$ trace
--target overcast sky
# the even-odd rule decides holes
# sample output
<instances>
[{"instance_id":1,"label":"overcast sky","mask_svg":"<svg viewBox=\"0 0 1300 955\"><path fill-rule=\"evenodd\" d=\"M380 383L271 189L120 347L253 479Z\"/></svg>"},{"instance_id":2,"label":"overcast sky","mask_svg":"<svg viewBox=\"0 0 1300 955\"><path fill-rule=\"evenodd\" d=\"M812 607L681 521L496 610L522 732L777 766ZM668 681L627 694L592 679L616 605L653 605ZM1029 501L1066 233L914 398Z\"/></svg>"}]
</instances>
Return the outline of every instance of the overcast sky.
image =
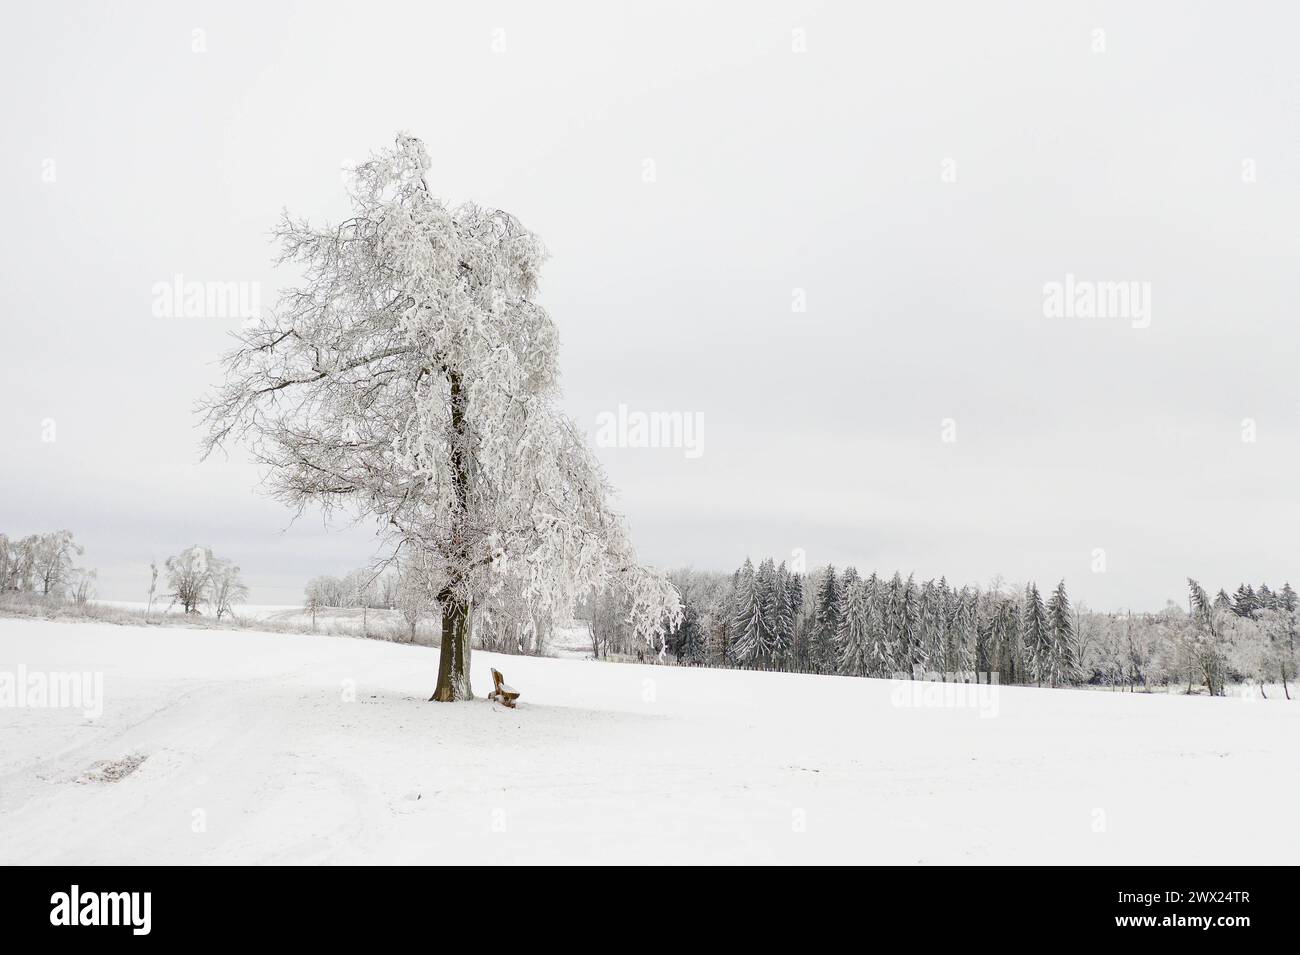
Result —
<instances>
[{"instance_id":1,"label":"overcast sky","mask_svg":"<svg viewBox=\"0 0 1300 955\"><path fill-rule=\"evenodd\" d=\"M1097 608L1159 609L1194 574L1213 590L1245 579L1298 582L1300 215L1300 17L1291 3L794 3L670 4L232 3L26 4L9 9L0 43L3 302L0 533L72 528L108 599L144 599L149 561L201 542L242 565L256 603L295 603L308 576L346 571L374 553L373 533L300 520L256 493L257 473L241 452L200 464L193 404L211 386L235 319L154 317L153 286L180 273L188 280L259 282L265 303L287 279L272 268L268 232L283 207L318 221L347 213L340 167L408 130L429 144L434 192L514 212L552 251L540 294L560 329L566 409L594 435L602 411L680 411L703 417L703 449L598 448L645 560L726 570L765 554L967 582L1066 578L1073 596ZM1045 315L1045 284L1076 281L1149 283L1149 314L1106 318Z\"/></svg>"}]
</instances>

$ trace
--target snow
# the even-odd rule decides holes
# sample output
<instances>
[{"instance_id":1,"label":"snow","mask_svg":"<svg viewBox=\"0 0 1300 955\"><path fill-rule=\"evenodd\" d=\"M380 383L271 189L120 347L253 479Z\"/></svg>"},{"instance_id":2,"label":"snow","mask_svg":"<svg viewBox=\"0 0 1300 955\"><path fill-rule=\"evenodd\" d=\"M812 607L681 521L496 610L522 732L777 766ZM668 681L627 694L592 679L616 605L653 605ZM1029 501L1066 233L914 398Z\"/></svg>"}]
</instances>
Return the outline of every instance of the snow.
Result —
<instances>
[{"instance_id":1,"label":"snow","mask_svg":"<svg viewBox=\"0 0 1300 955\"><path fill-rule=\"evenodd\" d=\"M618 664L474 653L472 676L479 697L489 691L492 665L523 692L516 710L481 700L458 704L426 703L436 678L436 650L340 637L0 619L0 675L27 670L103 672L103 715L91 720L78 709L0 707L0 863L579 863L841 862L852 863L1296 863L1300 839L1292 822L1300 767L1300 703L1012 688L975 698L951 687L859 679Z\"/></svg>"},{"instance_id":2,"label":"snow","mask_svg":"<svg viewBox=\"0 0 1300 955\"><path fill-rule=\"evenodd\" d=\"M553 629L545 649L547 655L555 656L567 659L590 660L593 655L590 625L580 621L575 621L567 625L557 626Z\"/></svg>"},{"instance_id":3,"label":"snow","mask_svg":"<svg viewBox=\"0 0 1300 955\"><path fill-rule=\"evenodd\" d=\"M370 636L397 636L407 641L408 625L398 610L381 608L360 608L320 607L313 618L312 611L301 605L269 604L236 604L232 615L233 619L245 624L264 622L309 630L314 626L319 633L363 635L363 630ZM95 600L98 605L126 610L145 612L148 605L142 601ZM417 642L432 643L437 621L426 619L417 624ZM152 617L185 616L180 606L156 602L150 612ZM212 621L214 617L210 607L204 606L200 623Z\"/></svg>"},{"instance_id":4,"label":"snow","mask_svg":"<svg viewBox=\"0 0 1300 955\"><path fill-rule=\"evenodd\" d=\"M243 619L257 620L294 618L307 613L301 605L279 604L281 605L235 604L234 609L234 616ZM106 600L96 599L95 604L122 609L144 611L150 607L147 601ZM173 614L179 616L184 615L180 606L169 602L165 597L154 601L150 613L155 614ZM211 609L204 607L205 612L211 617Z\"/></svg>"}]
</instances>

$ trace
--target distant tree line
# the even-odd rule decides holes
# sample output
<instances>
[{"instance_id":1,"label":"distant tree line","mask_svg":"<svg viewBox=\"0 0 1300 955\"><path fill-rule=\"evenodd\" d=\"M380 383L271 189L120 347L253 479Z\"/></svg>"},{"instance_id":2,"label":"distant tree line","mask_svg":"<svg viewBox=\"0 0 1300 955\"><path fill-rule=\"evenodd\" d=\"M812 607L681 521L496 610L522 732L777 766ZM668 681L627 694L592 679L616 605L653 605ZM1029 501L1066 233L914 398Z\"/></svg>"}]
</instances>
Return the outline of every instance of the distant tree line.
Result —
<instances>
[{"instance_id":1,"label":"distant tree line","mask_svg":"<svg viewBox=\"0 0 1300 955\"><path fill-rule=\"evenodd\" d=\"M397 609L397 577L389 573L379 573L368 568L360 568L342 576L320 575L308 581L305 591L306 604L324 608L354 608Z\"/></svg>"},{"instance_id":2,"label":"distant tree line","mask_svg":"<svg viewBox=\"0 0 1300 955\"><path fill-rule=\"evenodd\" d=\"M945 578L919 582L912 576L861 575L853 566L840 572L829 566L811 575L795 574L768 557L755 568L749 558L731 577L683 570L672 575L686 606L683 623L670 637L670 648L679 661L857 676L935 678L958 681L1027 683L1056 686L1078 682L1081 672L1077 624L1063 580L1044 597L1036 583L1016 591L950 585Z\"/></svg>"},{"instance_id":3,"label":"distant tree line","mask_svg":"<svg viewBox=\"0 0 1300 955\"><path fill-rule=\"evenodd\" d=\"M1166 687L1183 684L1188 693L1201 686L1212 695L1224 695L1229 683L1253 683L1265 697L1268 684L1280 684L1283 694L1290 699L1290 684L1295 680L1300 646L1297 641L1297 596L1288 583L1275 593L1265 584L1258 589L1242 584L1234 598L1221 589L1212 600L1198 581L1189 578L1187 608L1170 603L1159 613L1094 613L1082 615L1081 643L1085 682L1123 689Z\"/></svg>"},{"instance_id":4,"label":"distant tree line","mask_svg":"<svg viewBox=\"0 0 1300 955\"><path fill-rule=\"evenodd\" d=\"M0 592L35 594L50 598L69 599L82 604L92 598L96 572L76 566L76 561L84 552L83 547L75 542L72 532L63 530L14 539L0 532Z\"/></svg>"},{"instance_id":5,"label":"distant tree line","mask_svg":"<svg viewBox=\"0 0 1300 955\"><path fill-rule=\"evenodd\" d=\"M326 608L363 610L362 633L368 633L366 609L397 611L405 624L408 642L415 642L418 626L423 620L441 617L441 606L438 599L443 583L433 563L413 555L379 568L360 568L340 577L325 575L312 578L304 590L304 606L315 628L317 615ZM473 637L475 648L496 652L534 655L542 653L553 630L552 615L529 601L519 585L506 580L476 608Z\"/></svg>"},{"instance_id":6,"label":"distant tree line","mask_svg":"<svg viewBox=\"0 0 1300 955\"><path fill-rule=\"evenodd\" d=\"M11 538L0 532L0 594L9 593L34 595L45 600L70 600L80 605L93 600L97 572L76 565L76 561L84 552L71 531L62 531ZM198 614L207 606L219 619L232 613L235 604L246 599L249 590L241 578L240 569L233 562L215 557L211 549L196 545L165 561L165 574L170 593L164 595L188 614ZM147 613L151 612L157 595L159 568L152 562Z\"/></svg>"},{"instance_id":7,"label":"distant tree line","mask_svg":"<svg viewBox=\"0 0 1300 955\"><path fill-rule=\"evenodd\" d=\"M1222 590L1212 601L1197 582L1190 579L1187 609L1171 604L1161 613L1095 613L1071 604L1064 580L1044 593L1036 583L1012 587L997 579L988 587L950 585L944 578L919 582L912 576L861 575L855 568L824 567L806 576L768 558L755 565L748 559L732 574L685 569L669 574L685 605L681 624L669 634L666 650L680 663L875 677L899 677L1044 686L1093 685L1124 689L1178 686L1222 696L1228 683L1281 684L1287 697L1296 674L1297 599L1289 584L1276 591L1243 584L1231 598ZM612 595L600 594L583 605L583 615L592 628L595 656L635 653L635 638L621 621L621 609Z\"/></svg>"},{"instance_id":8,"label":"distant tree line","mask_svg":"<svg viewBox=\"0 0 1300 955\"><path fill-rule=\"evenodd\" d=\"M314 630L318 613L325 608L362 610L362 635L368 635L368 610L373 609L392 610L402 608L403 604L399 579L393 574L361 567L341 577L321 575L309 580L304 591L304 608L310 616ZM409 627L410 642L414 642L416 626L426 613L413 607L406 607L411 613L404 613Z\"/></svg>"}]
</instances>

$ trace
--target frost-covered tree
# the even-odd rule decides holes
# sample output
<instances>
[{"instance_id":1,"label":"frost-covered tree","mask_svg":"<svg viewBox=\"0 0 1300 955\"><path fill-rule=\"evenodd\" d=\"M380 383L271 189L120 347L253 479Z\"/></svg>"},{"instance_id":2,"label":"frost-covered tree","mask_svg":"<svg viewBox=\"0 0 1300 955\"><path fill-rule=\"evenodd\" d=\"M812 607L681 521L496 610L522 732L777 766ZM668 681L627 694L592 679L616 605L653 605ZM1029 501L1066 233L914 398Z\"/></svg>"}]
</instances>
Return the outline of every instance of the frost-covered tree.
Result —
<instances>
[{"instance_id":1,"label":"frost-covered tree","mask_svg":"<svg viewBox=\"0 0 1300 955\"><path fill-rule=\"evenodd\" d=\"M907 640L905 585L900 572L895 571L888 583L884 584L880 595L882 626L886 634L885 639L890 649L891 669L888 675L901 676L906 671L910 672L910 656Z\"/></svg>"},{"instance_id":2,"label":"frost-covered tree","mask_svg":"<svg viewBox=\"0 0 1300 955\"><path fill-rule=\"evenodd\" d=\"M685 568L671 573L670 578L681 596L683 604L683 617L672 635L673 652L679 662L687 664L700 664L706 662L709 656L710 627L715 626L715 615L721 612L730 578L721 574Z\"/></svg>"},{"instance_id":3,"label":"frost-covered tree","mask_svg":"<svg viewBox=\"0 0 1300 955\"><path fill-rule=\"evenodd\" d=\"M477 604L475 628L479 646L488 651L524 655L541 653L552 632L555 623L547 614L539 612L534 603L529 601L521 591L522 582L512 578L506 585L499 588L486 600Z\"/></svg>"},{"instance_id":4,"label":"frost-covered tree","mask_svg":"<svg viewBox=\"0 0 1300 955\"><path fill-rule=\"evenodd\" d=\"M369 609L378 603L378 588L377 583L379 572L370 568L363 567L348 573L340 583L346 596L346 605L362 610L362 636L369 636L368 625Z\"/></svg>"},{"instance_id":5,"label":"frost-covered tree","mask_svg":"<svg viewBox=\"0 0 1300 955\"><path fill-rule=\"evenodd\" d=\"M1026 639L1023 631L1024 617L1020 601L1009 595L1002 600L1002 616L999 622L1003 637L1001 663L1001 680L1009 684L1029 683L1033 677Z\"/></svg>"},{"instance_id":6,"label":"frost-covered tree","mask_svg":"<svg viewBox=\"0 0 1300 955\"><path fill-rule=\"evenodd\" d=\"M169 595L173 604L180 603L183 613L190 614L200 613L199 607L210 597L211 569L214 559L211 548L195 545L166 560L164 566L171 591Z\"/></svg>"},{"instance_id":7,"label":"frost-covered tree","mask_svg":"<svg viewBox=\"0 0 1300 955\"><path fill-rule=\"evenodd\" d=\"M0 534L0 571L3 575L0 579L0 591L30 591L34 589L34 570L39 539L36 534L17 539L12 539Z\"/></svg>"},{"instance_id":8,"label":"frost-covered tree","mask_svg":"<svg viewBox=\"0 0 1300 955\"><path fill-rule=\"evenodd\" d=\"M16 554L14 544L6 534L0 533L0 593L11 589L16 590L16 586L10 586L10 577L15 571L15 560Z\"/></svg>"},{"instance_id":9,"label":"frost-covered tree","mask_svg":"<svg viewBox=\"0 0 1300 955\"><path fill-rule=\"evenodd\" d=\"M731 657L736 663L744 665L760 661L770 639L759 577L750 561L747 557L739 575L734 600L735 613L733 637L730 648Z\"/></svg>"},{"instance_id":10,"label":"frost-covered tree","mask_svg":"<svg viewBox=\"0 0 1300 955\"><path fill-rule=\"evenodd\" d=\"M710 654L716 663L725 663L731 660L731 645L735 635L736 597L740 584L741 571L739 569L732 574L729 584L720 595L720 600L711 613Z\"/></svg>"},{"instance_id":11,"label":"frost-covered tree","mask_svg":"<svg viewBox=\"0 0 1300 955\"><path fill-rule=\"evenodd\" d=\"M1242 583L1238 588L1233 598L1233 610L1238 616L1249 617L1259 608L1259 601L1254 586Z\"/></svg>"},{"instance_id":12,"label":"frost-covered tree","mask_svg":"<svg viewBox=\"0 0 1300 955\"><path fill-rule=\"evenodd\" d=\"M328 605L325 595L327 586L323 578L317 577L309 580L304 590L304 608L311 617L311 627L313 632L315 631L318 612Z\"/></svg>"},{"instance_id":13,"label":"frost-covered tree","mask_svg":"<svg viewBox=\"0 0 1300 955\"><path fill-rule=\"evenodd\" d=\"M786 657L795 668L800 667L804 661L801 659L806 642L806 616L804 612L805 596L804 575L793 571L788 576L786 597L791 613L789 644Z\"/></svg>"},{"instance_id":14,"label":"frost-covered tree","mask_svg":"<svg viewBox=\"0 0 1300 955\"><path fill-rule=\"evenodd\" d=\"M949 614L948 630L945 640L945 667L949 671L960 675L959 679L963 681L969 680L976 670L976 651L980 641L979 610L978 591L964 586L960 591L950 596L946 602ZM941 580L941 586L947 588L946 580Z\"/></svg>"},{"instance_id":15,"label":"frost-covered tree","mask_svg":"<svg viewBox=\"0 0 1300 955\"><path fill-rule=\"evenodd\" d=\"M852 676L867 676L875 672L876 661L872 639L874 624L872 608L872 594L869 582L852 578L841 593L841 603L837 641L840 649L839 672Z\"/></svg>"},{"instance_id":16,"label":"frost-covered tree","mask_svg":"<svg viewBox=\"0 0 1300 955\"><path fill-rule=\"evenodd\" d=\"M1279 594L1279 613L1280 629L1276 635L1278 642L1277 655L1279 674L1287 700L1291 698L1287 680L1295 679L1300 658L1297 654L1297 618L1300 614L1300 601L1288 581Z\"/></svg>"},{"instance_id":17,"label":"frost-covered tree","mask_svg":"<svg viewBox=\"0 0 1300 955\"><path fill-rule=\"evenodd\" d=\"M836 635L838 631L840 604L840 586L833 566L828 564L818 582L814 604L814 614L809 651L810 663L819 670L833 670L837 658L836 645Z\"/></svg>"},{"instance_id":18,"label":"frost-covered tree","mask_svg":"<svg viewBox=\"0 0 1300 955\"><path fill-rule=\"evenodd\" d=\"M1063 578L1049 597L1046 608L1048 625L1050 633L1050 649L1047 660L1047 674L1053 686L1074 682L1077 674L1078 662L1077 636Z\"/></svg>"},{"instance_id":19,"label":"frost-covered tree","mask_svg":"<svg viewBox=\"0 0 1300 955\"><path fill-rule=\"evenodd\" d=\"M1261 697L1267 699L1266 684L1276 678L1276 671L1270 632L1274 621L1275 610L1260 609L1253 618L1245 618L1234 615L1225 615L1225 628L1228 632L1226 663L1230 670L1238 677L1257 686Z\"/></svg>"},{"instance_id":20,"label":"frost-covered tree","mask_svg":"<svg viewBox=\"0 0 1300 955\"><path fill-rule=\"evenodd\" d=\"M83 553L83 548L76 543L71 532L65 530L49 533L34 534L15 539L0 532L0 592L11 591L40 594L52 598L88 598L93 576L89 571L74 565L75 558Z\"/></svg>"},{"instance_id":21,"label":"frost-covered tree","mask_svg":"<svg viewBox=\"0 0 1300 955\"><path fill-rule=\"evenodd\" d=\"M1227 649L1225 611L1216 608L1198 581L1188 578L1191 625L1188 629L1190 660L1198 668L1211 697L1225 695L1228 656ZM1246 604L1254 601L1253 589L1246 598ZM1249 616L1249 613L1238 612L1238 616Z\"/></svg>"},{"instance_id":22,"label":"frost-covered tree","mask_svg":"<svg viewBox=\"0 0 1300 955\"><path fill-rule=\"evenodd\" d=\"M241 576L240 568L231 561L213 557L209 566L207 583L209 602L219 620L226 614L233 614L234 604L247 599L248 589Z\"/></svg>"},{"instance_id":23,"label":"frost-covered tree","mask_svg":"<svg viewBox=\"0 0 1300 955\"><path fill-rule=\"evenodd\" d=\"M1279 608L1288 612L1293 613L1297 612L1298 602L1296 593L1287 581L1278 595Z\"/></svg>"},{"instance_id":24,"label":"frost-covered tree","mask_svg":"<svg viewBox=\"0 0 1300 955\"><path fill-rule=\"evenodd\" d=\"M1257 592L1257 603L1256 610L1267 610L1276 609L1277 603L1277 596L1268 585L1264 581Z\"/></svg>"},{"instance_id":25,"label":"frost-covered tree","mask_svg":"<svg viewBox=\"0 0 1300 955\"><path fill-rule=\"evenodd\" d=\"M863 583L867 614L865 659L864 664L867 675L878 676L890 676L898 670L897 657L897 648L891 641L891 634L886 621L885 585L874 571Z\"/></svg>"},{"instance_id":26,"label":"frost-covered tree","mask_svg":"<svg viewBox=\"0 0 1300 955\"><path fill-rule=\"evenodd\" d=\"M793 642L796 609L793 599L791 584L791 576L784 562L773 570L771 558L767 561L770 583L770 596L768 601L771 641L768 651L773 662L783 661L790 652Z\"/></svg>"},{"instance_id":27,"label":"frost-covered tree","mask_svg":"<svg viewBox=\"0 0 1300 955\"><path fill-rule=\"evenodd\" d=\"M916 653L915 665L926 674L944 670L943 643L945 622L942 618L939 593L933 581L924 581L920 587L919 596Z\"/></svg>"},{"instance_id":28,"label":"frost-covered tree","mask_svg":"<svg viewBox=\"0 0 1300 955\"><path fill-rule=\"evenodd\" d=\"M419 624L438 610L438 595L442 588L442 582L438 575L438 569L432 557L426 551L416 551L405 556L399 565L396 598L397 609L408 629L408 642L415 643Z\"/></svg>"},{"instance_id":29,"label":"frost-covered tree","mask_svg":"<svg viewBox=\"0 0 1300 955\"><path fill-rule=\"evenodd\" d=\"M1036 584L1031 583L1026 588L1022 617L1021 635L1030 678L1039 685L1051 679L1052 665L1052 636L1045 606Z\"/></svg>"},{"instance_id":30,"label":"frost-covered tree","mask_svg":"<svg viewBox=\"0 0 1300 955\"><path fill-rule=\"evenodd\" d=\"M1238 659L1246 661L1240 667L1243 673L1251 676L1260 683L1261 694L1267 696L1262 684L1276 680L1281 683L1284 695L1290 700L1289 682L1294 678L1296 669L1295 634L1295 611L1286 609L1286 603L1280 599L1275 608L1259 611L1254 624L1258 635L1238 651Z\"/></svg>"},{"instance_id":31,"label":"frost-covered tree","mask_svg":"<svg viewBox=\"0 0 1300 955\"><path fill-rule=\"evenodd\" d=\"M94 594L94 587L97 576L97 571L84 568L74 568L68 585L71 598L77 605L85 605L91 600Z\"/></svg>"},{"instance_id":32,"label":"frost-covered tree","mask_svg":"<svg viewBox=\"0 0 1300 955\"><path fill-rule=\"evenodd\" d=\"M920 642L920 596L913 574L909 575L901 590L897 621L898 645L898 654L901 665L912 679L917 676L917 668L921 665L919 648Z\"/></svg>"},{"instance_id":33,"label":"frost-covered tree","mask_svg":"<svg viewBox=\"0 0 1300 955\"><path fill-rule=\"evenodd\" d=\"M159 570L156 561L151 560L150 565L151 578L148 593L148 599L146 613L146 618L151 612L156 593Z\"/></svg>"},{"instance_id":34,"label":"frost-covered tree","mask_svg":"<svg viewBox=\"0 0 1300 955\"><path fill-rule=\"evenodd\" d=\"M664 576L640 567L621 520L609 505L610 487L577 428L558 408L557 330L535 298L545 252L540 241L509 214L468 204L449 209L428 187L429 156L420 140L400 134L394 145L356 168L351 185L352 215L338 225L318 227L286 214L277 231L282 261L300 267L304 282L288 290L260 326L239 334L240 345L225 358L225 385L206 402L206 454L233 439L245 439L266 471L269 493L292 507L342 508L380 523L397 553L415 554L438 580L443 634L435 701L471 698L469 676L473 604L513 580L538 610L569 618L578 599L600 586L615 583L627 594L632 625L647 640L659 639L680 613L679 598Z\"/></svg>"},{"instance_id":35,"label":"frost-covered tree","mask_svg":"<svg viewBox=\"0 0 1300 955\"><path fill-rule=\"evenodd\" d=\"M950 590L945 576L937 582L926 582L930 592L930 601L924 615L927 621L927 641L932 657L929 665L931 669L939 672L945 680L960 670L958 644L960 633L958 629L958 612L961 604L958 595Z\"/></svg>"},{"instance_id":36,"label":"frost-covered tree","mask_svg":"<svg viewBox=\"0 0 1300 955\"><path fill-rule=\"evenodd\" d=\"M67 590L72 581L75 572L74 559L83 553L83 548L75 542L71 531L65 530L38 536L33 559L33 570L42 594L50 596L60 596Z\"/></svg>"}]
</instances>

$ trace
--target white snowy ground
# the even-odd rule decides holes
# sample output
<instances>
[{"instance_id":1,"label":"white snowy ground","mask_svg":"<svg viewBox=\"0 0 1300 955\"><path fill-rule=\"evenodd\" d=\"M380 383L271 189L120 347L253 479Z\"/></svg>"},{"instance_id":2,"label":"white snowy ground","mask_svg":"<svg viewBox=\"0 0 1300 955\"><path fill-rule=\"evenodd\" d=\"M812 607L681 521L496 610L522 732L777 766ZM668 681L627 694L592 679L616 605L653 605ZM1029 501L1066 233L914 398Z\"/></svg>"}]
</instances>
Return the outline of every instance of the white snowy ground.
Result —
<instances>
[{"instance_id":1,"label":"white snowy ground","mask_svg":"<svg viewBox=\"0 0 1300 955\"><path fill-rule=\"evenodd\" d=\"M352 632L360 636L365 626L371 634L386 629L406 629L399 611L371 608L364 612L359 608L328 608L318 609L314 623L322 633ZM307 628L313 624L312 613L300 605L264 605L244 604L234 606L233 616L247 623L267 621ZM151 610L155 616L185 618L179 606L160 601ZM100 605L122 609L144 611L148 605L142 601L126 601L96 600ZM421 632L427 632L433 624L426 622L421 624Z\"/></svg>"},{"instance_id":2,"label":"white snowy ground","mask_svg":"<svg viewBox=\"0 0 1300 955\"><path fill-rule=\"evenodd\" d=\"M455 705L427 703L438 659L434 650L359 639L0 619L0 673L99 670L104 676L105 712L95 721L72 709L0 707L0 863L699 862L834 862L1295 863L1300 855L1295 810L1300 781L1300 703L1006 688L965 706L903 705L908 687L881 681L474 655L475 692L489 688L488 666L497 666L524 695L515 712L481 700ZM119 779L98 764L134 756L144 761Z\"/></svg>"},{"instance_id":3,"label":"white snowy ground","mask_svg":"<svg viewBox=\"0 0 1300 955\"><path fill-rule=\"evenodd\" d=\"M578 620L568 625L555 627L545 648L546 654L564 659L589 660L593 658L591 634L589 625Z\"/></svg>"},{"instance_id":4,"label":"white snowy ground","mask_svg":"<svg viewBox=\"0 0 1300 955\"><path fill-rule=\"evenodd\" d=\"M239 618L258 620L284 618L288 616L306 616L306 610L299 605L241 604L235 606L234 611ZM105 600L97 599L93 602L104 606L143 611L150 605L143 601ZM184 613L178 605L171 604L164 598L158 598L152 606L152 614L170 614L180 616Z\"/></svg>"}]
</instances>

